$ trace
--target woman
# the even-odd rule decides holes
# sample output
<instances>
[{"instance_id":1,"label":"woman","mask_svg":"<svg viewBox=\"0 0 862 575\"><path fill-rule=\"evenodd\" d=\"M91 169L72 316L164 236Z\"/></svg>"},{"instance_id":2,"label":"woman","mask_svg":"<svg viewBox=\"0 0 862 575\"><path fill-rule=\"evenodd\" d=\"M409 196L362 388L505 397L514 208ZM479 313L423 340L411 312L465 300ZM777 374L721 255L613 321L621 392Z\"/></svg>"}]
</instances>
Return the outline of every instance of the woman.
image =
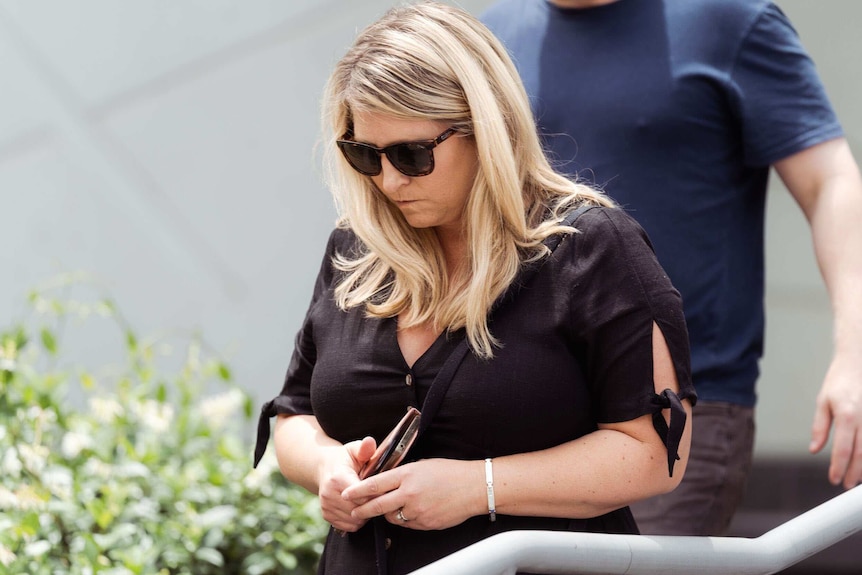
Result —
<instances>
[{"instance_id":1,"label":"woman","mask_svg":"<svg viewBox=\"0 0 862 575\"><path fill-rule=\"evenodd\" d=\"M506 530L533 529L637 533L627 504L675 488L684 471L689 447L691 405L696 401L689 374L688 341L679 297L661 269L642 230L602 193L555 174L543 155L524 90L504 49L478 21L461 10L433 2L393 9L364 31L334 69L324 98L325 144L341 219L330 240L281 393L263 408L256 457L261 456L269 436L269 417L278 415L273 438L284 477L318 494L324 518L332 524L319 570L325 573L407 573L481 539ZM359 472L409 405L423 410L424 429L402 465L360 481ZM424 404L433 380L464 341L470 350L456 366L436 412ZM564 217L582 206L575 228L565 224Z\"/></svg>"}]
</instances>

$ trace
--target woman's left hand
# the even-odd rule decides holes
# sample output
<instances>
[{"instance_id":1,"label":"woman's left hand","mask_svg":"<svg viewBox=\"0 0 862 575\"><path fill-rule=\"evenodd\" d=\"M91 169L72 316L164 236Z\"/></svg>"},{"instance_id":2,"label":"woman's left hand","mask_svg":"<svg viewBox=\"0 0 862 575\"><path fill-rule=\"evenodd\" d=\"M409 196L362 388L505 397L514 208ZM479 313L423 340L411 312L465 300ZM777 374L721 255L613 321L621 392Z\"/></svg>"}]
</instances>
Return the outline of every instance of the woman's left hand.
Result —
<instances>
[{"instance_id":1,"label":"woman's left hand","mask_svg":"<svg viewBox=\"0 0 862 575\"><path fill-rule=\"evenodd\" d=\"M341 496L358 504L352 513L354 518L365 519L382 515L391 523L418 530L436 530L448 528L461 523L472 516L487 513L487 509L483 462L442 459L429 459L410 463L368 478L345 489Z\"/></svg>"}]
</instances>

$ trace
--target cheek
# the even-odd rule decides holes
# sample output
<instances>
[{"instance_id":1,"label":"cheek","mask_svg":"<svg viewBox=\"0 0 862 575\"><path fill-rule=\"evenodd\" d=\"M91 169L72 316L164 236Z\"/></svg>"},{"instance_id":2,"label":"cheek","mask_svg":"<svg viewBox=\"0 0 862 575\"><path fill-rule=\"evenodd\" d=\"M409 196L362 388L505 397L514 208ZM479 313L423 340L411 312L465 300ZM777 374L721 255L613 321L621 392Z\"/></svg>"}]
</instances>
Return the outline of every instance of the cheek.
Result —
<instances>
[{"instance_id":1,"label":"cheek","mask_svg":"<svg viewBox=\"0 0 862 575\"><path fill-rule=\"evenodd\" d=\"M465 145L458 153L448 157L444 170L441 175L445 173L445 188L453 201L466 204L475 182L478 171L478 160L475 150Z\"/></svg>"},{"instance_id":2,"label":"cheek","mask_svg":"<svg viewBox=\"0 0 862 575\"><path fill-rule=\"evenodd\" d=\"M465 204L469 199L475 183L478 171L478 167L477 162L471 162L469 163L464 163L458 173L455 188L459 190L459 194L462 198Z\"/></svg>"},{"instance_id":3,"label":"cheek","mask_svg":"<svg viewBox=\"0 0 862 575\"><path fill-rule=\"evenodd\" d=\"M463 212L465 210L471 194L473 181L469 173L458 174L458 177L449 178L442 189L446 199L445 203L448 205L449 209L453 209L459 212Z\"/></svg>"}]
</instances>

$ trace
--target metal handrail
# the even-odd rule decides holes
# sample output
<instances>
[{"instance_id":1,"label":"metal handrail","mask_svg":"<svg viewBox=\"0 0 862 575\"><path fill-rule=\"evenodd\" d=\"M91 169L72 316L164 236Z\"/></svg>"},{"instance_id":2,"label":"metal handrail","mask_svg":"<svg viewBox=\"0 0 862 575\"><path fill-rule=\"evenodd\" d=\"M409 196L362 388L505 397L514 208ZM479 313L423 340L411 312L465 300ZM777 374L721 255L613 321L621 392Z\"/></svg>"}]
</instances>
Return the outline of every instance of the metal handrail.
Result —
<instances>
[{"instance_id":1,"label":"metal handrail","mask_svg":"<svg viewBox=\"0 0 862 575\"><path fill-rule=\"evenodd\" d=\"M603 575L769 575L805 559L830 546L862 530L862 484L837 496L756 538L628 535L542 531L513 531L495 535L415 571L412 575L513 575L518 571L564 575L586 574Z\"/></svg>"}]
</instances>

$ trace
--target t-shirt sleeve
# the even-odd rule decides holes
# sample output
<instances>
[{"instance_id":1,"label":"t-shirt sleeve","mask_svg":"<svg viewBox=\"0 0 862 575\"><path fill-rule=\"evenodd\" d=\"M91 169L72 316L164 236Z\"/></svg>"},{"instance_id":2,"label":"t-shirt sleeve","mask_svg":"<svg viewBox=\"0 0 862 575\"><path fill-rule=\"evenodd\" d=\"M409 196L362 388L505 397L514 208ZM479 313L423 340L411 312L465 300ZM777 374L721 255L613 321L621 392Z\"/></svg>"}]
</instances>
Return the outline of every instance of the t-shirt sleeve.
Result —
<instances>
[{"instance_id":1,"label":"t-shirt sleeve","mask_svg":"<svg viewBox=\"0 0 862 575\"><path fill-rule=\"evenodd\" d=\"M258 421L258 432L254 463L256 467L265 450L270 436L269 418L280 414L299 415L313 413L310 392L312 375L317 357L317 353L314 341L314 309L323 298L331 296L331 286L334 274L332 260L345 238L346 232L336 229L330 236L322 263L316 279L310 304L302 324L295 338L294 347L281 391L277 396L263 404Z\"/></svg>"},{"instance_id":2,"label":"t-shirt sleeve","mask_svg":"<svg viewBox=\"0 0 862 575\"><path fill-rule=\"evenodd\" d=\"M751 27L742 44L730 72L730 81L736 96L737 111L740 116L743 139L745 143L744 156L747 164L753 166L766 166L819 143L842 136L843 132L815 68L815 64L804 49L794 28L782 11L772 3L768 3Z\"/></svg>"},{"instance_id":3,"label":"t-shirt sleeve","mask_svg":"<svg viewBox=\"0 0 862 575\"><path fill-rule=\"evenodd\" d=\"M572 265L576 272L575 287L572 291L573 324L586 348L585 367L598 422L603 423L626 421L661 410L662 404L655 391L671 386L654 383L652 343L653 322L658 325L669 348L679 387L678 397L696 402L696 396L691 379L689 342L680 296L659 264L647 235L639 225L621 209L593 209L575 222L579 233L575 236Z\"/></svg>"}]
</instances>

